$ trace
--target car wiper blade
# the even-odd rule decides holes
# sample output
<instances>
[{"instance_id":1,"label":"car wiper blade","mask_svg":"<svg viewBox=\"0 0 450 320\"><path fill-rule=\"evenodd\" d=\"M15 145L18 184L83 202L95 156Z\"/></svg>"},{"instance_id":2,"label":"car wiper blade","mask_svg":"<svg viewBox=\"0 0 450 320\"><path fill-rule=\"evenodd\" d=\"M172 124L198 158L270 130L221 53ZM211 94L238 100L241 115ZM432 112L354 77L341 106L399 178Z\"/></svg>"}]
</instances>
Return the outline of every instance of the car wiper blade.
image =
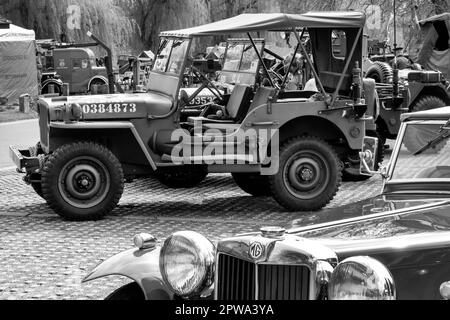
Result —
<instances>
[{"instance_id":1,"label":"car wiper blade","mask_svg":"<svg viewBox=\"0 0 450 320\"><path fill-rule=\"evenodd\" d=\"M412 154L414 155L418 155L433 147L450 137L450 118L445 125L441 126L441 127L438 134L434 138L427 142L428 143Z\"/></svg>"}]
</instances>

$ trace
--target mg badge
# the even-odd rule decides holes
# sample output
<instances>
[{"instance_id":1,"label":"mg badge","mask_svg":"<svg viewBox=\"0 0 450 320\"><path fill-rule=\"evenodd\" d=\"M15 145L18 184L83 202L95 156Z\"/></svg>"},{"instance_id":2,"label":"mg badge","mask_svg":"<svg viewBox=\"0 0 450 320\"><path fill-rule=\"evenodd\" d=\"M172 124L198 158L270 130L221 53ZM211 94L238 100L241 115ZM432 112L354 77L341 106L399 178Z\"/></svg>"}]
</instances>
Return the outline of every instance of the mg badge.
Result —
<instances>
[{"instance_id":1,"label":"mg badge","mask_svg":"<svg viewBox=\"0 0 450 320\"><path fill-rule=\"evenodd\" d=\"M262 256L264 252L264 248L263 245L258 242L255 242L251 244L249 250L249 254L252 259L258 259Z\"/></svg>"}]
</instances>

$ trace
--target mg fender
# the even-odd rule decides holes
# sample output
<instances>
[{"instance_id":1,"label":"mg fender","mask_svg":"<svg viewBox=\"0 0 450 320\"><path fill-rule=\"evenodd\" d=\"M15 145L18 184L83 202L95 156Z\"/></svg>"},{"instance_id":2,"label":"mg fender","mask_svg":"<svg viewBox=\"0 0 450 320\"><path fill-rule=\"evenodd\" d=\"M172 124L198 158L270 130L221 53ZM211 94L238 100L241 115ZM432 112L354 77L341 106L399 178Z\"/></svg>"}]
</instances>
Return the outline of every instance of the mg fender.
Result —
<instances>
[{"instance_id":1,"label":"mg fender","mask_svg":"<svg viewBox=\"0 0 450 320\"><path fill-rule=\"evenodd\" d=\"M141 250L134 248L118 254L106 260L97 266L82 282L87 282L108 276L115 275L124 276L133 280L140 286L147 300L174 300L174 295L167 287L164 283L162 276L160 272L159 263L160 248L145 250Z\"/></svg>"}]
</instances>

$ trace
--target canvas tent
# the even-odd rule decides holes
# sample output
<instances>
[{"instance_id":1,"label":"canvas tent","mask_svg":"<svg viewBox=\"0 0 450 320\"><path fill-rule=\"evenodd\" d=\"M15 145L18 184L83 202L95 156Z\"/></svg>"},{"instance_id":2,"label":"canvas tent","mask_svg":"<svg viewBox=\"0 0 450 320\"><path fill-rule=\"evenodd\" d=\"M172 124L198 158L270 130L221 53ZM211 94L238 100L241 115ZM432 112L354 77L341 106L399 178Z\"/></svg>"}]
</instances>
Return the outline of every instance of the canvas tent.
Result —
<instances>
[{"instance_id":1,"label":"canvas tent","mask_svg":"<svg viewBox=\"0 0 450 320\"><path fill-rule=\"evenodd\" d=\"M7 23L0 26L0 97L6 97L9 103L13 103L18 102L18 98L23 94L28 94L33 97L38 95L38 85L36 61L35 31L25 29L12 24Z\"/></svg>"},{"instance_id":2,"label":"canvas tent","mask_svg":"<svg viewBox=\"0 0 450 320\"><path fill-rule=\"evenodd\" d=\"M450 13L445 13L438 15L419 21L423 40L422 46L417 61L427 69L432 69L441 71L445 75L447 79L450 78Z\"/></svg>"}]
</instances>

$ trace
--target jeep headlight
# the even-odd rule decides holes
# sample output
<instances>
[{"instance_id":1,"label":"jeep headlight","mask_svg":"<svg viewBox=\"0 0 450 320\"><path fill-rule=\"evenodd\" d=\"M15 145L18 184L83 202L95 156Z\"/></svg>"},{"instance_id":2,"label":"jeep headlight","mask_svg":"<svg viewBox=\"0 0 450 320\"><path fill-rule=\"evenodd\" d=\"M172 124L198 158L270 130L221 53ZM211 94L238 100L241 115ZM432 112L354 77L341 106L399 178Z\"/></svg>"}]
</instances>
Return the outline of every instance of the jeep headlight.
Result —
<instances>
[{"instance_id":1,"label":"jeep headlight","mask_svg":"<svg viewBox=\"0 0 450 320\"><path fill-rule=\"evenodd\" d=\"M172 291L176 294L183 297L194 296L199 294L203 291L211 286L214 276L214 261L215 249L213 244L205 237L195 232L187 231L174 233L165 241L160 254L160 270L165 282Z\"/></svg>"},{"instance_id":2,"label":"jeep headlight","mask_svg":"<svg viewBox=\"0 0 450 320\"><path fill-rule=\"evenodd\" d=\"M335 269L332 274L328 289L328 298L331 300L395 300L396 296L396 291L392 275L384 265L375 259L365 256L358 256L349 258L340 263Z\"/></svg>"}]
</instances>

